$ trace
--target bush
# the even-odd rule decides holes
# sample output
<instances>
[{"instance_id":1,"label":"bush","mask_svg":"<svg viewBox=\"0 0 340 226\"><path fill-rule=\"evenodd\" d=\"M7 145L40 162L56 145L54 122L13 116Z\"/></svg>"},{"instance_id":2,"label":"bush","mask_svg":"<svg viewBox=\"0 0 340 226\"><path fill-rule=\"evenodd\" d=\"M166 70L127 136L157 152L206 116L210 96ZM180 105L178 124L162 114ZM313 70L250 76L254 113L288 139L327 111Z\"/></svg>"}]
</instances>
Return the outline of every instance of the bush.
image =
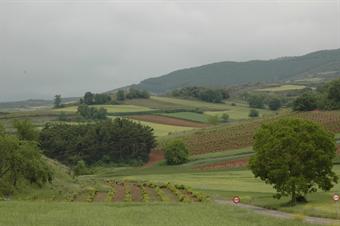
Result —
<instances>
[{"instance_id":1,"label":"bush","mask_svg":"<svg viewBox=\"0 0 340 226\"><path fill-rule=\"evenodd\" d=\"M184 163L188 161L189 153L189 152L184 143L180 140L175 140L173 141L168 143L165 148L165 158L168 165L176 165Z\"/></svg>"},{"instance_id":2,"label":"bush","mask_svg":"<svg viewBox=\"0 0 340 226\"><path fill-rule=\"evenodd\" d=\"M268 103L268 106L270 110L275 111L281 108L281 100L277 98L271 98Z\"/></svg>"},{"instance_id":3,"label":"bush","mask_svg":"<svg viewBox=\"0 0 340 226\"><path fill-rule=\"evenodd\" d=\"M87 166L86 167L86 163L82 160L79 160L73 170L75 175L77 176L82 175L90 174L91 173Z\"/></svg>"},{"instance_id":4,"label":"bush","mask_svg":"<svg viewBox=\"0 0 340 226\"><path fill-rule=\"evenodd\" d=\"M224 122L228 122L229 120L229 115L227 113L223 113L221 117L222 121Z\"/></svg>"},{"instance_id":5,"label":"bush","mask_svg":"<svg viewBox=\"0 0 340 226\"><path fill-rule=\"evenodd\" d=\"M255 109L251 109L249 115L249 117L258 117L259 116L259 112L256 110Z\"/></svg>"}]
</instances>

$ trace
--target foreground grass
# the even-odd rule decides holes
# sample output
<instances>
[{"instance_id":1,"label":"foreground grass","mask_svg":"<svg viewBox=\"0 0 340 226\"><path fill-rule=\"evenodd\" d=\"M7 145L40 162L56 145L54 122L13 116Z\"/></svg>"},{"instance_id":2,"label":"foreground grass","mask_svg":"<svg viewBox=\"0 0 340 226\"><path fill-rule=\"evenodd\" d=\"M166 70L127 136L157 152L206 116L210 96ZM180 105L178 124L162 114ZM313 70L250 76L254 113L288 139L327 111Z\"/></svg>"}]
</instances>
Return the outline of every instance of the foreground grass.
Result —
<instances>
[{"instance_id":1,"label":"foreground grass","mask_svg":"<svg viewBox=\"0 0 340 226\"><path fill-rule=\"evenodd\" d=\"M247 210L240 209L236 207L211 204L111 204L83 203L39 202L10 201L8 202L0 202L0 226L100 226L161 226L208 226L212 225L217 226L221 225L226 226L247 226L251 225L266 226L272 225L285 226L301 226L308 225L298 221L288 220L282 220L258 215Z\"/></svg>"}]
</instances>

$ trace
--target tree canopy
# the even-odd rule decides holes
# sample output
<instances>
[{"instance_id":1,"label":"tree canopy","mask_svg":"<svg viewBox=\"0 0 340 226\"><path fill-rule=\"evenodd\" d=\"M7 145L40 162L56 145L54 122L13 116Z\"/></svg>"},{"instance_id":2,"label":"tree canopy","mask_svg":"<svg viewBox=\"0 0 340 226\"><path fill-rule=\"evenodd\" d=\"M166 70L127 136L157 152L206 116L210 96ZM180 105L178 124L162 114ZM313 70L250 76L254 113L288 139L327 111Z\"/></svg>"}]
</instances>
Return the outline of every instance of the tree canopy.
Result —
<instances>
[{"instance_id":1,"label":"tree canopy","mask_svg":"<svg viewBox=\"0 0 340 226\"><path fill-rule=\"evenodd\" d=\"M256 154L251 159L249 165L254 175L269 184L278 192L274 197L279 198L283 196L290 196L292 205L297 201L304 200L307 193L316 192L318 188L328 192L339 179L332 170L333 165L332 161L335 156L335 142L334 135L326 131L319 126L309 121L298 119L283 119L268 124L264 124L257 132L255 136L255 142L253 147Z\"/></svg>"},{"instance_id":2,"label":"tree canopy","mask_svg":"<svg viewBox=\"0 0 340 226\"><path fill-rule=\"evenodd\" d=\"M100 162L109 163L129 163L144 162L148 161L149 154L151 150L155 145L155 138L153 134L153 129L147 126L125 119L118 118L113 121L109 120L101 121L96 123L76 125L72 125L61 123L50 123L45 125L41 132L40 139L40 143L46 155L68 165L74 165L80 160L84 160L86 164L92 164Z\"/></svg>"}]
</instances>

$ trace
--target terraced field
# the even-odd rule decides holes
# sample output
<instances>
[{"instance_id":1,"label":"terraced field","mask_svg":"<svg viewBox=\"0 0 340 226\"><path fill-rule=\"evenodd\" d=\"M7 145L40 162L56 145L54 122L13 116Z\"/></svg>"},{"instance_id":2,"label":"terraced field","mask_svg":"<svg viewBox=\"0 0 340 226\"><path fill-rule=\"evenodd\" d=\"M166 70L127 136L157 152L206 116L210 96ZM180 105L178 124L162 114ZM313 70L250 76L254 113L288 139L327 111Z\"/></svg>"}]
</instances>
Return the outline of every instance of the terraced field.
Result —
<instances>
[{"instance_id":1,"label":"terraced field","mask_svg":"<svg viewBox=\"0 0 340 226\"><path fill-rule=\"evenodd\" d=\"M175 118L192 121L204 123L208 123L208 117L206 115L198 113L192 112L176 112L174 113L164 113L160 115L162 115L170 117Z\"/></svg>"}]
</instances>

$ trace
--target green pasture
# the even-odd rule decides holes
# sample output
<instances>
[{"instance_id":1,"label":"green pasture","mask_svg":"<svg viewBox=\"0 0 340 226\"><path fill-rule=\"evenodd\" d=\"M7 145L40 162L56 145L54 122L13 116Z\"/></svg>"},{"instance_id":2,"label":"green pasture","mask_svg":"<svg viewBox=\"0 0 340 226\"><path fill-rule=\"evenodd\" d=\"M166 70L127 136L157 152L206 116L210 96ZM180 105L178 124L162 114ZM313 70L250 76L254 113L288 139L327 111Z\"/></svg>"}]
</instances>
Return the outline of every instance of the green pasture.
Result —
<instances>
[{"instance_id":1,"label":"green pasture","mask_svg":"<svg viewBox=\"0 0 340 226\"><path fill-rule=\"evenodd\" d=\"M6 202L0 202L0 226L137 226L201 226L236 226L260 226L269 226L273 225L282 226L301 226L308 225L297 220L285 220L262 216L240 208L207 203L199 204L164 204L160 203L152 204L126 204L92 203L75 203L53 202L43 202L11 201Z\"/></svg>"},{"instance_id":2,"label":"green pasture","mask_svg":"<svg viewBox=\"0 0 340 226\"><path fill-rule=\"evenodd\" d=\"M204 112L204 114L209 115L217 115L220 117L222 114L227 113L229 116L231 121L232 120L238 120L247 119L251 118L249 116L250 109L249 107L237 106L232 106L234 107L229 107L229 109L224 111L208 111ZM260 116L260 117L274 115L277 113L275 112L264 109L255 109L259 112Z\"/></svg>"},{"instance_id":3,"label":"green pasture","mask_svg":"<svg viewBox=\"0 0 340 226\"><path fill-rule=\"evenodd\" d=\"M209 110L224 110L228 109L228 105L227 105L224 103L219 104L215 103L210 103L202 101L196 100L191 100L176 98L167 97L151 96L151 99L154 100L160 101L166 103L173 104L184 107L185 108L195 108Z\"/></svg>"},{"instance_id":4,"label":"green pasture","mask_svg":"<svg viewBox=\"0 0 340 226\"><path fill-rule=\"evenodd\" d=\"M306 86L300 85L294 85L290 84L288 85L283 85L274 87L270 87L261 89L257 89L256 91L273 92L292 91L290 90L300 90L306 88Z\"/></svg>"}]
</instances>

